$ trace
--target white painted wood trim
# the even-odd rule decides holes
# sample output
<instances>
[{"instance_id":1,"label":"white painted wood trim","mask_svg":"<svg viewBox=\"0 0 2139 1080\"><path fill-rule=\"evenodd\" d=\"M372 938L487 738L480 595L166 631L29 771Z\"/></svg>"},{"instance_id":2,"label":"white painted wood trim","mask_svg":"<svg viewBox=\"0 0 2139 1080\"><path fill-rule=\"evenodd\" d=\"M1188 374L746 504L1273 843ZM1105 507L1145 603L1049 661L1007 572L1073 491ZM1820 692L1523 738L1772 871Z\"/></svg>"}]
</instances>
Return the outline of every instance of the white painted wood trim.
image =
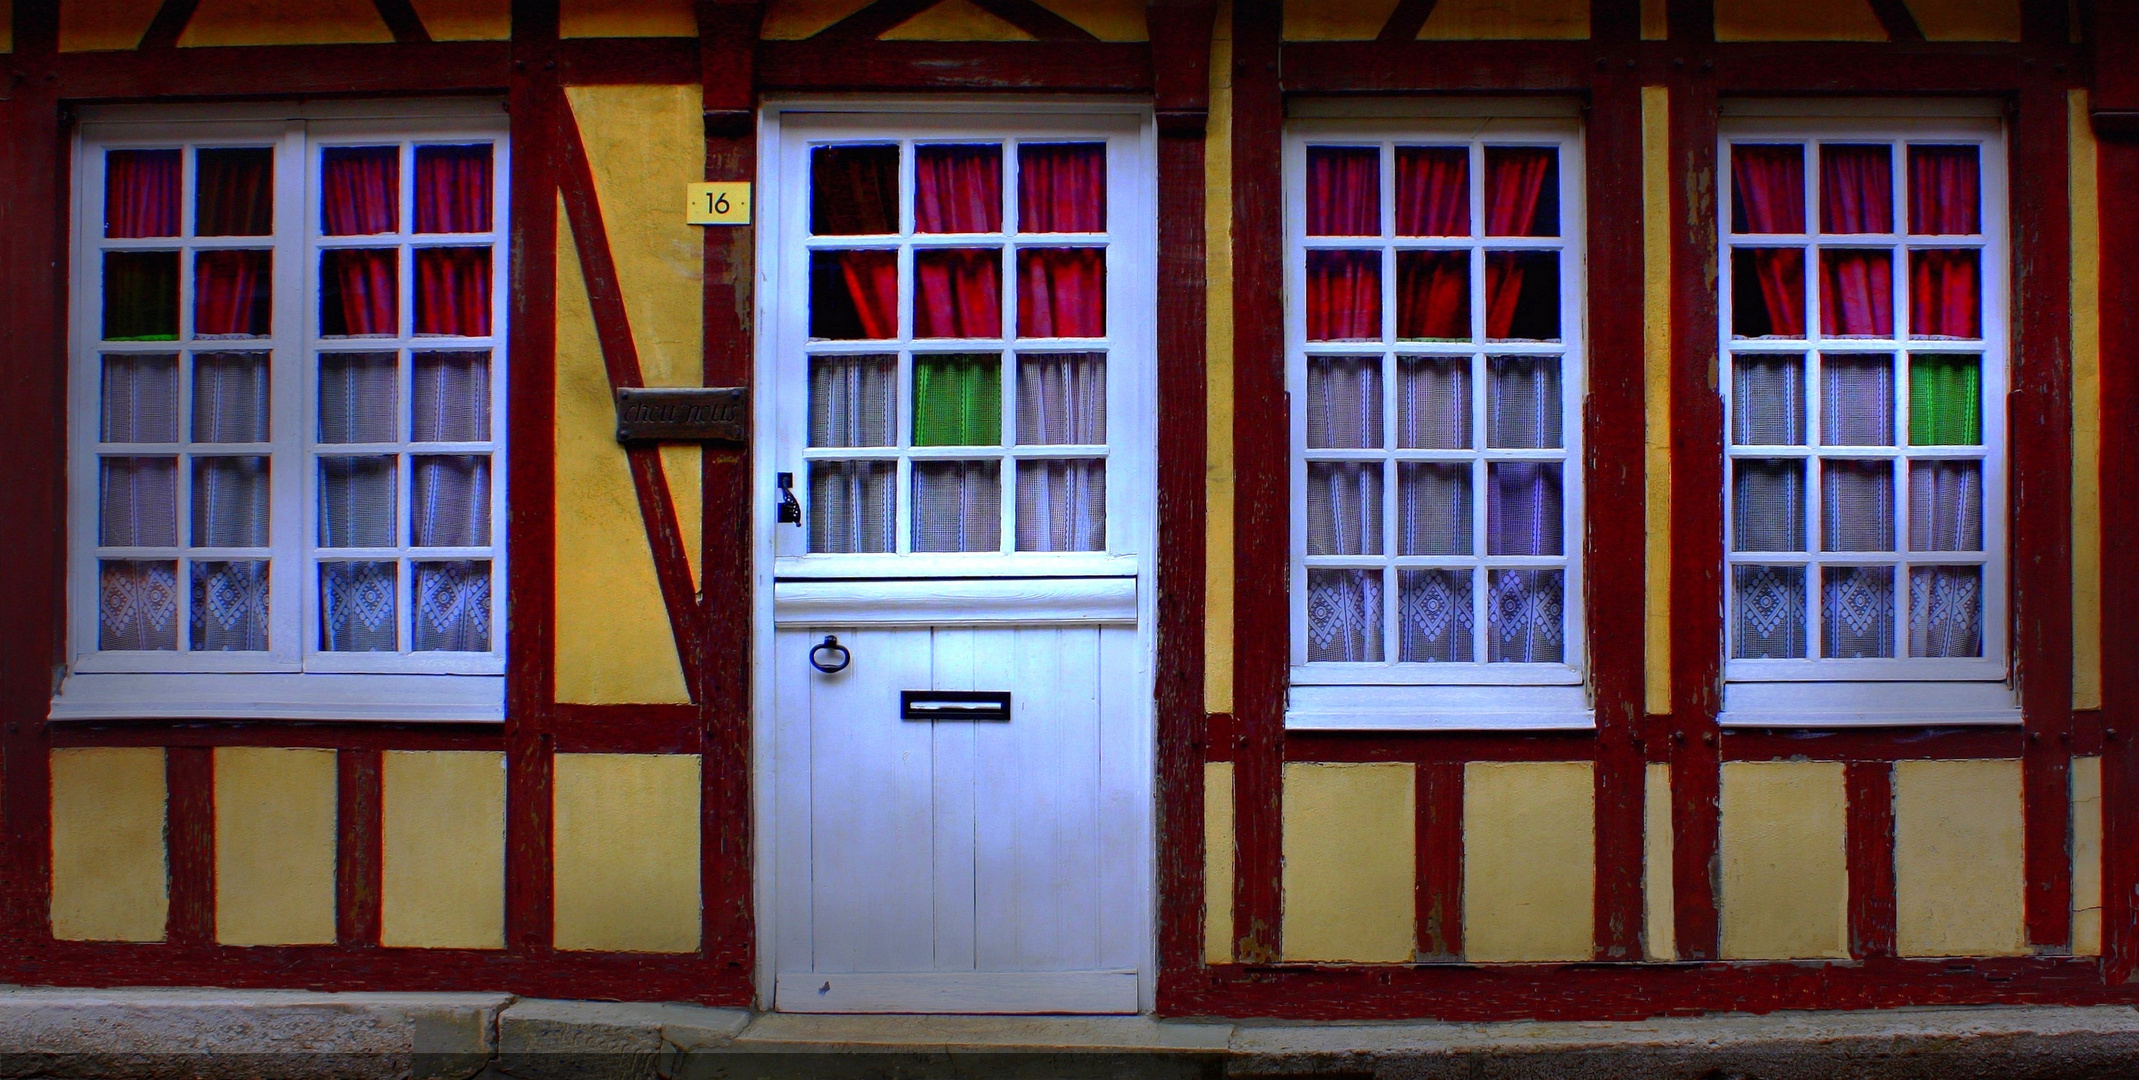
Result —
<instances>
[{"instance_id":1,"label":"white painted wood trim","mask_svg":"<svg viewBox=\"0 0 2139 1080\"><path fill-rule=\"evenodd\" d=\"M780 582L773 587L775 625L954 625L1046 623L1133 624L1137 621L1137 579L1123 578L1080 578L853 581L840 580Z\"/></svg>"},{"instance_id":2,"label":"white painted wood trim","mask_svg":"<svg viewBox=\"0 0 2139 1080\"><path fill-rule=\"evenodd\" d=\"M1591 730L1596 725L1585 687L1577 685L1540 686L1490 685L1410 686L1351 685L1295 685L1289 691L1285 725L1289 730L1382 731L1415 730L1459 731L1470 730Z\"/></svg>"},{"instance_id":3,"label":"white painted wood trim","mask_svg":"<svg viewBox=\"0 0 2139 1080\"><path fill-rule=\"evenodd\" d=\"M2011 687L2002 682L1875 682L1757 683L1733 682L1724 687L1724 705L1717 722L1724 727L1803 728L1891 726L2020 725L2022 715Z\"/></svg>"},{"instance_id":4,"label":"white painted wood trim","mask_svg":"<svg viewBox=\"0 0 2139 1080\"><path fill-rule=\"evenodd\" d=\"M69 676L51 705L50 720L269 718L281 720L372 720L462 722L502 722L504 717L504 677L491 675L320 674L314 673L160 673L156 674L80 673Z\"/></svg>"},{"instance_id":5,"label":"white painted wood trim","mask_svg":"<svg viewBox=\"0 0 2139 1080\"><path fill-rule=\"evenodd\" d=\"M1083 1014L1135 1014L1138 1010L1138 976L1134 970L1048 973L1002 972L886 974L782 974L777 977L774 1008L784 1012L831 1013L928 1013L1026 1015L1060 1013Z\"/></svg>"}]
</instances>

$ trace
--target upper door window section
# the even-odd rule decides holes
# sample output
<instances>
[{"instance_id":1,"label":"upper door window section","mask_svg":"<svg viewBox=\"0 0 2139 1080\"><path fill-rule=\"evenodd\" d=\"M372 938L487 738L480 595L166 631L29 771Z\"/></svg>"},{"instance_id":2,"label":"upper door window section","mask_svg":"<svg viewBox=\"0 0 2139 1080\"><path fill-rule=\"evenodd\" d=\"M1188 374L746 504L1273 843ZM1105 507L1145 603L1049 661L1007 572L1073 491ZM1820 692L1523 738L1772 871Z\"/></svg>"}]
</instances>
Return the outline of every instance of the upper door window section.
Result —
<instances>
[{"instance_id":1,"label":"upper door window section","mask_svg":"<svg viewBox=\"0 0 2139 1080\"><path fill-rule=\"evenodd\" d=\"M1105 552L1108 548L1108 376L1115 340L1107 304L1111 247L1107 142L1096 140L903 140L820 143L808 149L806 534L809 554L1014 553Z\"/></svg>"},{"instance_id":2,"label":"upper door window section","mask_svg":"<svg viewBox=\"0 0 2139 1080\"><path fill-rule=\"evenodd\" d=\"M1727 673L1734 681L2003 679L2005 463L2002 399L2006 382L1998 145L1983 129L1928 130L1920 125L1904 129L1734 133L1725 146L1730 186L1724 212L1726 287L1723 319L1732 358L1725 386L1730 472L1726 492L1730 563Z\"/></svg>"},{"instance_id":3,"label":"upper door window section","mask_svg":"<svg viewBox=\"0 0 2139 1080\"><path fill-rule=\"evenodd\" d=\"M1463 132L1408 131L1379 138L1313 130L1292 140L1290 391L1293 449L1293 682L1300 683L1579 683L1582 662L1580 444L1583 367L1578 203L1579 161L1571 131L1472 123Z\"/></svg>"}]
</instances>

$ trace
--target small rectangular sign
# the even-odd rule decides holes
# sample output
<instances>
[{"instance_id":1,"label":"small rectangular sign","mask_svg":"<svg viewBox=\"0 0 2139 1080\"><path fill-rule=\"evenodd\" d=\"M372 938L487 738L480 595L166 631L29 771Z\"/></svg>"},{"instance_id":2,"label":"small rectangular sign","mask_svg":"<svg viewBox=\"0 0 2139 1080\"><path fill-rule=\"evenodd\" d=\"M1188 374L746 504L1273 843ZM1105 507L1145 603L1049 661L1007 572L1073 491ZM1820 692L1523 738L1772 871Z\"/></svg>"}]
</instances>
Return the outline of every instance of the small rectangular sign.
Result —
<instances>
[{"instance_id":1,"label":"small rectangular sign","mask_svg":"<svg viewBox=\"0 0 2139 1080\"><path fill-rule=\"evenodd\" d=\"M752 184L748 182L702 182L687 185L687 203L686 220L688 224L705 225L747 225L751 223L752 205Z\"/></svg>"},{"instance_id":2,"label":"small rectangular sign","mask_svg":"<svg viewBox=\"0 0 2139 1080\"><path fill-rule=\"evenodd\" d=\"M616 391L617 426L616 437L619 442L692 441L742 445L746 439L744 387L712 387L708 388L621 388Z\"/></svg>"}]
</instances>

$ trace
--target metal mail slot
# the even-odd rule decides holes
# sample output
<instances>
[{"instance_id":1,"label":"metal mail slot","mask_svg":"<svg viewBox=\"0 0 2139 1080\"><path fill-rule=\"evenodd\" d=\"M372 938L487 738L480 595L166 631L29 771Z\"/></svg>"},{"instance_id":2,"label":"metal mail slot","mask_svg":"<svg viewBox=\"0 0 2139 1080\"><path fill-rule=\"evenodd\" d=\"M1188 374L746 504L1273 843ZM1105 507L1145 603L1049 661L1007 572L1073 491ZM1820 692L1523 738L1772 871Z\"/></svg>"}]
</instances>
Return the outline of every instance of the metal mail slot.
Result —
<instances>
[{"instance_id":1,"label":"metal mail slot","mask_svg":"<svg viewBox=\"0 0 2139 1080\"><path fill-rule=\"evenodd\" d=\"M1011 715L1011 694L1006 691L937 691L907 690L900 693L901 715L903 720L994 721L1008 722Z\"/></svg>"}]
</instances>

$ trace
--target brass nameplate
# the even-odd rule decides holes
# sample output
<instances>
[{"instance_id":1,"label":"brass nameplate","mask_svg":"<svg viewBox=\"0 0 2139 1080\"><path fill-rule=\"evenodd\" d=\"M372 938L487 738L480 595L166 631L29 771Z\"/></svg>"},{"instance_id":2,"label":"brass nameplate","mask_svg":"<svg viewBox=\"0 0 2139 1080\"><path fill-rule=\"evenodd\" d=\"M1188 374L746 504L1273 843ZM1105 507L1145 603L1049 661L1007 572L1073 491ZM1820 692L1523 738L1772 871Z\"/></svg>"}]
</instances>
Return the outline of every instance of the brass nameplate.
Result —
<instances>
[{"instance_id":1,"label":"brass nameplate","mask_svg":"<svg viewBox=\"0 0 2139 1080\"><path fill-rule=\"evenodd\" d=\"M745 426L745 387L720 387L712 388L621 388L616 391L617 426L616 437L619 442L691 441L720 443L741 446L747 437Z\"/></svg>"}]
</instances>

